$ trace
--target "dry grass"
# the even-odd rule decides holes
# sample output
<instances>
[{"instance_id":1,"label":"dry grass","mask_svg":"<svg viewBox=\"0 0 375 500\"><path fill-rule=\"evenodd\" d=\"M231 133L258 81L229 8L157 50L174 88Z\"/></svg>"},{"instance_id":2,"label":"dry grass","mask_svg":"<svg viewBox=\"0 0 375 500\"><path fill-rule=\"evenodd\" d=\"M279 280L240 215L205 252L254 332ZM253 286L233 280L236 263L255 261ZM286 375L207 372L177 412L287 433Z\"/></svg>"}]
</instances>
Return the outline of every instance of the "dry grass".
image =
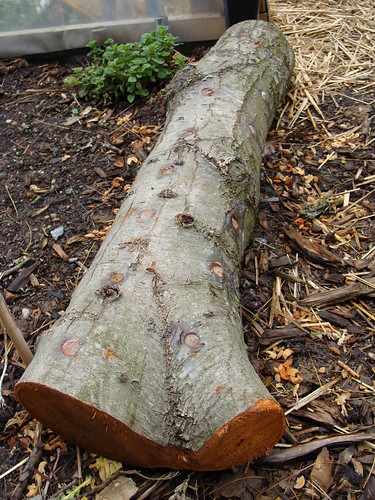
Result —
<instances>
[{"instance_id":1,"label":"dry grass","mask_svg":"<svg viewBox=\"0 0 375 500\"><path fill-rule=\"evenodd\" d=\"M359 102L362 95L375 90L375 1L371 0L362 1L356 0L327 0L323 1L305 0L296 0L287 2L280 0L271 0L270 5L272 22L282 29L294 49L296 58L295 74L292 87L289 95L290 99L284 111L289 118L289 127L293 127L298 121L309 119L316 129L317 123L325 121L320 106L324 101L325 93L342 93L349 87L357 94Z\"/></svg>"}]
</instances>

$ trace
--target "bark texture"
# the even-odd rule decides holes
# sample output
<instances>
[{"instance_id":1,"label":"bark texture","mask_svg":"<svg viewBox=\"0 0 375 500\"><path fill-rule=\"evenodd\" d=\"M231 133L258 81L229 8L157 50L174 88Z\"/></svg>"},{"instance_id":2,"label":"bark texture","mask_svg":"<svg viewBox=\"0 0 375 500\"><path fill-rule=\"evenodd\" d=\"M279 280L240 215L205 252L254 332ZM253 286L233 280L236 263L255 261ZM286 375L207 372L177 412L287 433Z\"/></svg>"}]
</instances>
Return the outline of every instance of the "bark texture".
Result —
<instances>
[{"instance_id":1,"label":"bark texture","mask_svg":"<svg viewBox=\"0 0 375 500\"><path fill-rule=\"evenodd\" d=\"M257 208L261 157L268 130L275 112L287 89L293 65L293 52L279 30L265 22L249 21L230 28L202 60L180 72L170 85L168 120L160 139L141 169L133 186L91 267L80 283L65 314L41 339L34 359L15 388L19 401L40 421L86 449L138 466L204 470L223 469L252 459L268 451L280 438L284 425L284 413L265 388L249 362L242 332L238 277L241 258L250 238Z\"/></svg>"}]
</instances>

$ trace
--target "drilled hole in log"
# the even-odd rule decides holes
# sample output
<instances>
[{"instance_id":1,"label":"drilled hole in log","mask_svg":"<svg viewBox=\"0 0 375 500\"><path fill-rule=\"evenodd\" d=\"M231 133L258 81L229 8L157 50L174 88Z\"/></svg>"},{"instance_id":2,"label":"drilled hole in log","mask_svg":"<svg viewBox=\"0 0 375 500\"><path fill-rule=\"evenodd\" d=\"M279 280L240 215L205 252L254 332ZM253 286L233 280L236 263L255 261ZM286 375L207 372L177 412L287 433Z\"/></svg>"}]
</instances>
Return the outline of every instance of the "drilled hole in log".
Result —
<instances>
[{"instance_id":1,"label":"drilled hole in log","mask_svg":"<svg viewBox=\"0 0 375 500\"><path fill-rule=\"evenodd\" d=\"M120 288L117 284L109 283L105 285L100 289L100 295L101 295L105 298L113 300L117 299L121 294Z\"/></svg>"},{"instance_id":2,"label":"drilled hole in log","mask_svg":"<svg viewBox=\"0 0 375 500\"><path fill-rule=\"evenodd\" d=\"M199 336L196 332L190 331L187 332L182 332L181 337L181 342L187 346L192 352L196 352L199 351L202 345Z\"/></svg>"},{"instance_id":3,"label":"drilled hole in log","mask_svg":"<svg viewBox=\"0 0 375 500\"><path fill-rule=\"evenodd\" d=\"M155 210L151 209L145 209L140 212L137 217L138 221L142 222L146 222L153 218L154 217L156 213Z\"/></svg>"},{"instance_id":4,"label":"drilled hole in log","mask_svg":"<svg viewBox=\"0 0 375 500\"><path fill-rule=\"evenodd\" d=\"M224 274L224 269L220 263L218 262L213 262L211 265L211 270L214 275L219 278L223 278L225 273Z\"/></svg>"},{"instance_id":5,"label":"drilled hole in log","mask_svg":"<svg viewBox=\"0 0 375 500\"><path fill-rule=\"evenodd\" d=\"M64 342L61 349L63 353L64 354L71 357L76 355L77 353L80 349L82 345L81 339L77 338L71 338L73 339L69 339Z\"/></svg>"},{"instance_id":6,"label":"drilled hole in log","mask_svg":"<svg viewBox=\"0 0 375 500\"><path fill-rule=\"evenodd\" d=\"M215 89L210 87L207 87L202 90L202 95L206 96L210 96L216 93L216 90Z\"/></svg>"},{"instance_id":7,"label":"drilled hole in log","mask_svg":"<svg viewBox=\"0 0 375 500\"><path fill-rule=\"evenodd\" d=\"M165 189L158 193L158 195L159 197L164 198L175 198L177 195L173 190L169 189Z\"/></svg>"},{"instance_id":8,"label":"drilled hole in log","mask_svg":"<svg viewBox=\"0 0 375 500\"><path fill-rule=\"evenodd\" d=\"M178 224L182 227L189 227L193 226L195 220L194 217L189 214L183 213L179 213L181 214L177 214L176 219Z\"/></svg>"},{"instance_id":9,"label":"drilled hole in log","mask_svg":"<svg viewBox=\"0 0 375 500\"><path fill-rule=\"evenodd\" d=\"M160 174L163 176L171 175L171 174L175 173L175 166L174 168L171 164L170 166L166 166L164 167L160 170Z\"/></svg>"}]
</instances>

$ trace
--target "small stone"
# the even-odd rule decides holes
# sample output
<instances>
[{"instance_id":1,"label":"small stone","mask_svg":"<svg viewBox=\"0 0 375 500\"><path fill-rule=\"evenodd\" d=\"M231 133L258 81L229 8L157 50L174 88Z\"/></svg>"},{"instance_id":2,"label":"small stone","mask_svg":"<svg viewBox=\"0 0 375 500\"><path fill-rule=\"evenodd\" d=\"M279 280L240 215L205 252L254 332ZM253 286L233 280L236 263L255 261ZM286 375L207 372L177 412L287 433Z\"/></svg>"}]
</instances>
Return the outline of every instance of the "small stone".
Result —
<instances>
[{"instance_id":1,"label":"small stone","mask_svg":"<svg viewBox=\"0 0 375 500\"><path fill-rule=\"evenodd\" d=\"M50 233L53 239L56 241L64 234L64 230L63 226L60 226L52 230L51 231Z\"/></svg>"},{"instance_id":2,"label":"small stone","mask_svg":"<svg viewBox=\"0 0 375 500\"><path fill-rule=\"evenodd\" d=\"M30 309L27 308L23 308L22 311L22 317L25 321L28 318L31 312Z\"/></svg>"}]
</instances>

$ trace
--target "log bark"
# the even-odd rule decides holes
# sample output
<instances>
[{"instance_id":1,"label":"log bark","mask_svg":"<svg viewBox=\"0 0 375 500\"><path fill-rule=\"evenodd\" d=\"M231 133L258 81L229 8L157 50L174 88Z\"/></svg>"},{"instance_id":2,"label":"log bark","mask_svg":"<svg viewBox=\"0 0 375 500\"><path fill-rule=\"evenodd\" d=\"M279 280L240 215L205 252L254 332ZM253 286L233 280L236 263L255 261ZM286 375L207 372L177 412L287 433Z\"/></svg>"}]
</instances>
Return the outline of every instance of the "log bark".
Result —
<instances>
[{"instance_id":1,"label":"log bark","mask_svg":"<svg viewBox=\"0 0 375 500\"><path fill-rule=\"evenodd\" d=\"M16 386L16 394L22 404L43 423L84 448L136 466L204 470L219 470L248 461L268 451L283 434L284 413L265 388L249 362L242 332L239 296L239 271L241 258L251 236L259 194L259 173L264 142L275 112L287 89L293 65L293 52L279 29L263 22L249 21L230 28L202 60L180 72L170 85L168 120L159 141L141 169L133 186L91 267L80 283L65 314L41 339L34 359Z\"/></svg>"}]
</instances>

